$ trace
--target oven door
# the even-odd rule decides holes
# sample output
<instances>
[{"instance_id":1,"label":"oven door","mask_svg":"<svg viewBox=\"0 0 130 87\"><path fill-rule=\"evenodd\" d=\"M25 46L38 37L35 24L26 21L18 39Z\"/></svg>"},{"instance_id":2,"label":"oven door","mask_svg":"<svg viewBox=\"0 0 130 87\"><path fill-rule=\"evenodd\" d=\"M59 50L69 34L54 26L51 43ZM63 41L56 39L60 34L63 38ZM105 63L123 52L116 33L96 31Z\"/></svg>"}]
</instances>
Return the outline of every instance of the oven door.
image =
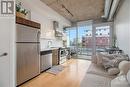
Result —
<instances>
[{"instance_id":1,"label":"oven door","mask_svg":"<svg viewBox=\"0 0 130 87\"><path fill-rule=\"evenodd\" d=\"M60 49L59 61L59 65L60 64L64 63L67 59L66 53L66 49Z\"/></svg>"}]
</instances>

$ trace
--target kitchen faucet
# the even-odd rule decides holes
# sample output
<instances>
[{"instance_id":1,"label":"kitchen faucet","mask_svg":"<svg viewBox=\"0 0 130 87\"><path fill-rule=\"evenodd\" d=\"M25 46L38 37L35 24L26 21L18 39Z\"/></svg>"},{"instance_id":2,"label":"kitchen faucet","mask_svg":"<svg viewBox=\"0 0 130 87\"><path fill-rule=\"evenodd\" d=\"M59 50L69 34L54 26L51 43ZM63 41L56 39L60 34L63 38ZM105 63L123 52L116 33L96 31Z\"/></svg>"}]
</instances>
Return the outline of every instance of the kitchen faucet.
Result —
<instances>
[{"instance_id":1,"label":"kitchen faucet","mask_svg":"<svg viewBox=\"0 0 130 87\"><path fill-rule=\"evenodd\" d=\"M48 41L47 49L48 47L49 49L52 45L52 41Z\"/></svg>"}]
</instances>

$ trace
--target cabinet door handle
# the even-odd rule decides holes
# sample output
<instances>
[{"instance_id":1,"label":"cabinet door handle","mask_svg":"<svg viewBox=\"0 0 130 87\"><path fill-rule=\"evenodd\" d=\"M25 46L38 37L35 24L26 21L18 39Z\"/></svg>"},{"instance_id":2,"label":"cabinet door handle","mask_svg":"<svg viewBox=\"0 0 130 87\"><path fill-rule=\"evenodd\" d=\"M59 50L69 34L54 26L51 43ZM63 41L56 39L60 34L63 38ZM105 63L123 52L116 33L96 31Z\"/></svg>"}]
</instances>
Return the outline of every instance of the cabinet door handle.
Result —
<instances>
[{"instance_id":1,"label":"cabinet door handle","mask_svg":"<svg viewBox=\"0 0 130 87\"><path fill-rule=\"evenodd\" d=\"M0 55L0 57L7 56L8 54L9 53L4 53Z\"/></svg>"}]
</instances>

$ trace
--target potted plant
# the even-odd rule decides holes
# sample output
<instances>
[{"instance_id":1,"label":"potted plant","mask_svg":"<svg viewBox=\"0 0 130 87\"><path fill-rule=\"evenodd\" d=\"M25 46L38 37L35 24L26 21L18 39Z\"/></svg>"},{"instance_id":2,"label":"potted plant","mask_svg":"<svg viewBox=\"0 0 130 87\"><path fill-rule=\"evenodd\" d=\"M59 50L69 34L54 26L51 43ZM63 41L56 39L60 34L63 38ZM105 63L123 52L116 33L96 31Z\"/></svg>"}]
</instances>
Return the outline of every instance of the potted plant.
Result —
<instances>
[{"instance_id":1,"label":"potted plant","mask_svg":"<svg viewBox=\"0 0 130 87\"><path fill-rule=\"evenodd\" d=\"M24 18L26 18L26 16L28 13L28 11L26 9L22 8L22 5L20 1L17 5L16 3L16 16Z\"/></svg>"}]
</instances>

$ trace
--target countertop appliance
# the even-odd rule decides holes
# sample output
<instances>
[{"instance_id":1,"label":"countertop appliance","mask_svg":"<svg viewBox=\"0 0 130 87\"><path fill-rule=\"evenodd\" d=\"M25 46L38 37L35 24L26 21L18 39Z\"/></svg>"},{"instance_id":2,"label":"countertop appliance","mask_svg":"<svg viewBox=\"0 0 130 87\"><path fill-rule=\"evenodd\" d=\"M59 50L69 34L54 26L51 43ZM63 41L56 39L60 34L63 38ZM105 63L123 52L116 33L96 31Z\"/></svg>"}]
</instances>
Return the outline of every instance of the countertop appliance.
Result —
<instances>
[{"instance_id":1,"label":"countertop appliance","mask_svg":"<svg viewBox=\"0 0 130 87\"><path fill-rule=\"evenodd\" d=\"M23 83L28 80L29 80L34 77L40 74L40 39L39 41L40 37L40 29L32 27L31 27L24 25L20 24L16 24L17 29L16 30L16 35L17 39L16 39L17 55L17 85L19 85Z\"/></svg>"},{"instance_id":2,"label":"countertop appliance","mask_svg":"<svg viewBox=\"0 0 130 87\"><path fill-rule=\"evenodd\" d=\"M41 63L40 66L41 64L40 70L41 72L46 70L52 67L52 50L48 50L44 51L41 51Z\"/></svg>"}]
</instances>

